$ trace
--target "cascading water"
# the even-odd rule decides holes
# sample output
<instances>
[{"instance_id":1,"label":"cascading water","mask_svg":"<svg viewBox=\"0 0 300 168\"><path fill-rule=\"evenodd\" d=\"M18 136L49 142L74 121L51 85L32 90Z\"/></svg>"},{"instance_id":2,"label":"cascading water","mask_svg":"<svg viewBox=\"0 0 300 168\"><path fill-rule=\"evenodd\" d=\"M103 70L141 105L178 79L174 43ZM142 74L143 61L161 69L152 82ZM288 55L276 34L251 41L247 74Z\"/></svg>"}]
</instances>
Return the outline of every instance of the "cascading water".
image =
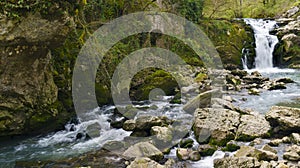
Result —
<instances>
[{"instance_id":1,"label":"cascading water","mask_svg":"<svg viewBox=\"0 0 300 168\"><path fill-rule=\"evenodd\" d=\"M277 26L276 21L267 20L259 19L244 19L245 22L251 26L254 31L255 37L256 48L255 69L257 70L261 70L273 68L273 53L275 46L278 42L278 38L274 35L270 35L270 31L272 31ZM247 64L247 58L243 58L243 65L244 69L248 69Z\"/></svg>"}]
</instances>

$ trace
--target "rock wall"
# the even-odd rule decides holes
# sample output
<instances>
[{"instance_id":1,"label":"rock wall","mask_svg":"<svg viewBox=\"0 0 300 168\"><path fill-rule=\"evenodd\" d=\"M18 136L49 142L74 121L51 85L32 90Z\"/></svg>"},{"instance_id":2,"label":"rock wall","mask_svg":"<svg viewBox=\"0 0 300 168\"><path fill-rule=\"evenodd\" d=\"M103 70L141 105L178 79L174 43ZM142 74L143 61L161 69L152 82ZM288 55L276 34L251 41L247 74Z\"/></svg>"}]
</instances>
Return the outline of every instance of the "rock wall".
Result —
<instances>
[{"instance_id":1,"label":"rock wall","mask_svg":"<svg viewBox=\"0 0 300 168\"><path fill-rule=\"evenodd\" d=\"M277 21L279 25L279 27L276 31L276 35L278 36L280 42L279 43L276 47L275 51L274 52L274 60L275 66L282 67L295 68L299 69L300 67L300 7L294 6L296 7L293 7L281 16Z\"/></svg>"},{"instance_id":2,"label":"rock wall","mask_svg":"<svg viewBox=\"0 0 300 168\"><path fill-rule=\"evenodd\" d=\"M38 13L34 14L30 14L20 19L9 19L3 15L0 19L0 107L0 136L14 135L28 133L33 134L56 129L59 122L63 123L66 121L62 116L62 112L59 108L60 104L57 100L58 94L58 89L53 79L52 68L52 58L51 49L55 48L61 45L71 28L69 25L71 18L66 15L57 19L51 21L44 18Z\"/></svg>"},{"instance_id":3,"label":"rock wall","mask_svg":"<svg viewBox=\"0 0 300 168\"><path fill-rule=\"evenodd\" d=\"M0 6L0 136L6 136L24 134L31 134L46 133L53 130L63 128L63 126L71 117L75 115L72 104L71 88L72 70L77 55L82 45L88 36L111 17L116 17L122 13L117 14L103 19L102 17L110 11L103 11L99 4L81 4L82 2L70 0L68 1L52 1L49 7L44 1L39 4L31 5L32 1L27 1L20 5L15 9L6 9ZM191 49L187 49L182 42L174 42L174 39L167 38L156 34L157 37L148 38L149 34L142 34L133 37L129 37L127 42L122 41L114 47L118 49L112 51L110 55L117 54L117 59L108 59L104 64L108 67L107 72L99 75L96 81L96 93L99 104L104 104L111 103L111 99L107 80L103 80L103 75L112 74L115 66L120 62L123 57L137 49L153 45L171 50L182 56L185 61L195 66L201 66L201 60L195 58ZM254 48L252 41L254 41L253 34L245 26L242 21L214 20L216 21L203 20L200 24L203 30L211 39L225 64L241 67L242 48L247 47ZM158 86L167 87L174 95L174 89L178 85L174 82L169 80L170 75L167 74L165 78L159 82ZM136 93L144 88L152 88L152 84L141 82L132 83L132 87L136 89ZM146 79L153 80L158 77L151 73L148 75L140 75L147 77L144 79L137 79L137 81L143 81ZM11 17L11 15L6 15L7 11L10 14L17 14L19 17ZM84 19L84 13L88 18ZM104 81L103 83L97 81Z\"/></svg>"}]
</instances>

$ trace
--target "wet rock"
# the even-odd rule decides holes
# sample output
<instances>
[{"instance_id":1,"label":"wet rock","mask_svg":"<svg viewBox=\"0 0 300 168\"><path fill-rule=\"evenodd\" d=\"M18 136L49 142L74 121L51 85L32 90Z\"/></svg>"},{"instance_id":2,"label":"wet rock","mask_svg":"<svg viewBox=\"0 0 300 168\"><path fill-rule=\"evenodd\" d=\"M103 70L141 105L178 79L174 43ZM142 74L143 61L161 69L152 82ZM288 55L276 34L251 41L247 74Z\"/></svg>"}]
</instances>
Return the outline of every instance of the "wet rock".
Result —
<instances>
[{"instance_id":1,"label":"wet rock","mask_svg":"<svg viewBox=\"0 0 300 168\"><path fill-rule=\"evenodd\" d=\"M95 168L94 167L100 168L105 167L122 168L126 167L125 162L125 161L121 156L116 154L117 153L110 152L106 150L96 150L98 151L94 151L79 155L80 156L69 157L65 159L57 158L59 159L54 160L32 161L18 161L15 166L16 168L35 167L49 167L53 168L72 167L78 167L78 168L83 166Z\"/></svg>"},{"instance_id":2,"label":"wet rock","mask_svg":"<svg viewBox=\"0 0 300 168\"><path fill-rule=\"evenodd\" d=\"M271 128L270 125L262 115L257 114L255 115L242 115L240 120L240 124L237 131L237 139L245 141L249 141L254 139L258 137L261 137L266 136Z\"/></svg>"},{"instance_id":3,"label":"wet rock","mask_svg":"<svg viewBox=\"0 0 300 168\"><path fill-rule=\"evenodd\" d=\"M231 102L220 98L212 98L211 100L212 108L223 108L235 111L240 111L242 110L232 104Z\"/></svg>"},{"instance_id":4,"label":"wet rock","mask_svg":"<svg viewBox=\"0 0 300 168\"><path fill-rule=\"evenodd\" d=\"M291 143L291 138L286 136L282 138L282 142L285 143Z\"/></svg>"},{"instance_id":5,"label":"wet rock","mask_svg":"<svg viewBox=\"0 0 300 168\"><path fill-rule=\"evenodd\" d=\"M270 124L273 128L277 127L276 130L277 132L275 133L281 133L284 135L295 132L299 132L300 128L300 109L288 107L275 106L274 105L268 113L267 111L266 117L265 115L266 120L270 122Z\"/></svg>"},{"instance_id":6,"label":"wet rock","mask_svg":"<svg viewBox=\"0 0 300 168\"><path fill-rule=\"evenodd\" d=\"M215 144L222 145L220 146L226 145L227 142L233 139L234 139L236 130L239 123L240 114L237 112L229 110L223 109L204 108L206 109L197 109L195 112L195 119L193 129L196 139L199 143L204 143L210 141Z\"/></svg>"},{"instance_id":7,"label":"wet rock","mask_svg":"<svg viewBox=\"0 0 300 168\"><path fill-rule=\"evenodd\" d=\"M255 83L260 85L269 80L268 78L263 77L257 72L253 72L252 74L244 77L243 80L246 84L251 84Z\"/></svg>"},{"instance_id":8,"label":"wet rock","mask_svg":"<svg viewBox=\"0 0 300 168\"><path fill-rule=\"evenodd\" d=\"M279 144L283 143L282 139L273 139L275 140L271 140L268 144L268 145L273 146L279 146Z\"/></svg>"},{"instance_id":9,"label":"wet rock","mask_svg":"<svg viewBox=\"0 0 300 168\"><path fill-rule=\"evenodd\" d=\"M162 165L161 165L158 163L146 157L141 157L137 158L132 162L131 163L128 167L127 165L127 168L166 168Z\"/></svg>"},{"instance_id":10,"label":"wet rock","mask_svg":"<svg viewBox=\"0 0 300 168\"><path fill-rule=\"evenodd\" d=\"M248 94L251 95L259 95L260 93L260 91L259 90L255 88L252 88L248 90Z\"/></svg>"},{"instance_id":11,"label":"wet rock","mask_svg":"<svg viewBox=\"0 0 300 168\"><path fill-rule=\"evenodd\" d=\"M264 145L261 149L265 151L266 151L273 152L271 153L277 154L277 150L268 145Z\"/></svg>"},{"instance_id":12,"label":"wet rock","mask_svg":"<svg viewBox=\"0 0 300 168\"><path fill-rule=\"evenodd\" d=\"M110 122L111 127L119 129L119 128L123 128L123 125L126 120L127 119L123 118L119 120L114 120Z\"/></svg>"},{"instance_id":13,"label":"wet rock","mask_svg":"<svg viewBox=\"0 0 300 168\"><path fill-rule=\"evenodd\" d=\"M184 160L182 161L186 160L197 161L201 159L201 157L198 151L194 151L190 149L183 148L179 148L176 150L176 154L179 160Z\"/></svg>"},{"instance_id":14,"label":"wet rock","mask_svg":"<svg viewBox=\"0 0 300 168\"><path fill-rule=\"evenodd\" d=\"M280 82L285 83L294 83L294 81L292 79L288 78L278 78L280 79L276 79L275 82L278 83L282 83Z\"/></svg>"},{"instance_id":15,"label":"wet rock","mask_svg":"<svg viewBox=\"0 0 300 168\"><path fill-rule=\"evenodd\" d=\"M295 144L300 145L300 134L296 133L292 133L290 137L291 142Z\"/></svg>"},{"instance_id":16,"label":"wet rock","mask_svg":"<svg viewBox=\"0 0 300 168\"><path fill-rule=\"evenodd\" d=\"M241 146L241 148L236 152L234 156L237 157L255 157L260 153L255 147L247 146Z\"/></svg>"},{"instance_id":17,"label":"wet rock","mask_svg":"<svg viewBox=\"0 0 300 168\"><path fill-rule=\"evenodd\" d=\"M222 148L223 151L227 151L232 152L236 151L241 148L240 147L236 142L236 141L231 140L231 141L227 143L225 148Z\"/></svg>"},{"instance_id":18,"label":"wet rock","mask_svg":"<svg viewBox=\"0 0 300 168\"><path fill-rule=\"evenodd\" d=\"M156 126L167 126L173 122L165 116L141 116L136 119L136 125L135 130L150 131L151 127Z\"/></svg>"},{"instance_id":19,"label":"wet rock","mask_svg":"<svg viewBox=\"0 0 300 168\"><path fill-rule=\"evenodd\" d=\"M259 150L260 153L258 155L258 160L261 161L261 160L268 161L274 160L277 161L278 159L278 158L277 154L276 154L272 152L263 150Z\"/></svg>"},{"instance_id":20,"label":"wet rock","mask_svg":"<svg viewBox=\"0 0 300 168\"><path fill-rule=\"evenodd\" d=\"M260 164L256 158L250 157L226 157L228 158L219 159L215 159L214 162L214 168L259 168L260 166Z\"/></svg>"},{"instance_id":21,"label":"wet rock","mask_svg":"<svg viewBox=\"0 0 300 168\"><path fill-rule=\"evenodd\" d=\"M210 106L211 102L212 95L217 93L219 91L217 90L211 90L201 93L193 99L185 104L183 108L187 113L193 114L196 109L199 108L204 108Z\"/></svg>"},{"instance_id":22,"label":"wet rock","mask_svg":"<svg viewBox=\"0 0 300 168\"><path fill-rule=\"evenodd\" d=\"M125 156L129 158L143 157L147 157L157 161L160 161L163 157L163 153L153 145L151 143L147 142L140 142L128 148L123 154Z\"/></svg>"},{"instance_id":23,"label":"wet rock","mask_svg":"<svg viewBox=\"0 0 300 168\"><path fill-rule=\"evenodd\" d=\"M151 135L155 135L157 139L164 142L165 143L167 142L171 142L173 137L172 129L168 127L153 126L151 129Z\"/></svg>"},{"instance_id":24,"label":"wet rock","mask_svg":"<svg viewBox=\"0 0 300 168\"><path fill-rule=\"evenodd\" d=\"M203 145L199 145L198 149L198 153L199 152L201 156L212 156L217 149L217 147L209 145L210 144L205 144Z\"/></svg>"},{"instance_id":25,"label":"wet rock","mask_svg":"<svg viewBox=\"0 0 300 168\"><path fill-rule=\"evenodd\" d=\"M246 72L248 71L236 69L234 70L233 71L232 69L231 74L235 76L239 76L240 78L244 78L242 77L247 76L248 73Z\"/></svg>"},{"instance_id":26,"label":"wet rock","mask_svg":"<svg viewBox=\"0 0 300 168\"><path fill-rule=\"evenodd\" d=\"M123 129L127 131L131 131L135 130L136 124L137 123L133 120L129 120L125 121L123 125Z\"/></svg>"},{"instance_id":27,"label":"wet rock","mask_svg":"<svg viewBox=\"0 0 300 168\"><path fill-rule=\"evenodd\" d=\"M124 152L125 147L125 143L124 142L116 141L110 141L106 143L103 145L103 148L107 150L112 151L115 153L120 153L122 151Z\"/></svg>"},{"instance_id":28,"label":"wet rock","mask_svg":"<svg viewBox=\"0 0 300 168\"><path fill-rule=\"evenodd\" d=\"M179 144L181 148L191 148L193 146L194 140L189 138L185 138L187 139L182 139Z\"/></svg>"},{"instance_id":29,"label":"wet rock","mask_svg":"<svg viewBox=\"0 0 300 168\"><path fill-rule=\"evenodd\" d=\"M300 161L300 146L294 145L292 146L287 147L285 151L287 151L283 154L283 158L290 161Z\"/></svg>"},{"instance_id":30,"label":"wet rock","mask_svg":"<svg viewBox=\"0 0 300 168\"><path fill-rule=\"evenodd\" d=\"M202 158L201 157L198 151L193 151L191 152L190 152L189 156L189 160L194 161L198 161Z\"/></svg>"},{"instance_id":31,"label":"wet rock","mask_svg":"<svg viewBox=\"0 0 300 168\"><path fill-rule=\"evenodd\" d=\"M268 90L277 90L286 89L286 87L284 83L283 82L277 83L278 82L274 82L269 86Z\"/></svg>"},{"instance_id":32,"label":"wet rock","mask_svg":"<svg viewBox=\"0 0 300 168\"><path fill-rule=\"evenodd\" d=\"M223 95L223 100L230 102L233 102L237 100L235 100L230 96L225 95L224 97Z\"/></svg>"},{"instance_id":33,"label":"wet rock","mask_svg":"<svg viewBox=\"0 0 300 168\"><path fill-rule=\"evenodd\" d=\"M259 150L253 147L249 146L242 146L241 149L240 149L236 152L235 157L254 157L258 159L259 161L263 160L265 161L278 160L278 156L275 153L263 150Z\"/></svg>"},{"instance_id":34,"label":"wet rock","mask_svg":"<svg viewBox=\"0 0 300 168\"><path fill-rule=\"evenodd\" d=\"M189 155L190 151L188 149L184 148L178 148L176 151L177 158L180 160L189 160Z\"/></svg>"},{"instance_id":35,"label":"wet rock","mask_svg":"<svg viewBox=\"0 0 300 168\"><path fill-rule=\"evenodd\" d=\"M261 138L257 138L253 140L250 144L250 146L259 145L263 143L263 140Z\"/></svg>"}]
</instances>

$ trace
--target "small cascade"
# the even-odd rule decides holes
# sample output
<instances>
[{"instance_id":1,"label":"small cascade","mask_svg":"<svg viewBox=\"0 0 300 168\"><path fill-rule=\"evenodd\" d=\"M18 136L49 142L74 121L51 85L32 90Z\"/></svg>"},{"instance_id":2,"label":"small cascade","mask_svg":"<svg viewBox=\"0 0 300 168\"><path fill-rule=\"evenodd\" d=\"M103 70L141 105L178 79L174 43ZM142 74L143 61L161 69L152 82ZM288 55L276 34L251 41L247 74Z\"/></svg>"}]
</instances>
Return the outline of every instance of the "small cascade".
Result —
<instances>
[{"instance_id":1,"label":"small cascade","mask_svg":"<svg viewBox=\"0 0 300 168\"><path fill-rule=\"evenodd\" d=\"M276 21L267 20L259 19L244 19L245 22L251 26L254 31L255 37L256 48L255 49L256 53L255 64L255 69L258 70L270 69L273 68L273 53L275 46L278 42L278 38L274 35L270 35L270 31L272 31L277 26ZM242 58L244 69L248 70L247 63L247 57L243 57L243 60Z\"/></svg>"}]
</instances>

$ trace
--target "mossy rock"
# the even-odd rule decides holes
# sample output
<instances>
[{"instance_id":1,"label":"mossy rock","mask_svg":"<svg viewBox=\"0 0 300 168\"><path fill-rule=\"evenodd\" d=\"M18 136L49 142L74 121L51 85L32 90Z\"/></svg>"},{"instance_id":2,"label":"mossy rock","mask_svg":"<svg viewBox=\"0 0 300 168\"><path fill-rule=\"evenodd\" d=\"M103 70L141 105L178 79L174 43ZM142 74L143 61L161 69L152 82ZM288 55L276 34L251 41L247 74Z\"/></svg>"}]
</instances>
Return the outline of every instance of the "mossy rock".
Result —
<instances>
[{"instance_id":1,"label":"mossy rock","mask_svg":"<svg viewBox=\"0 0 300 168\"><path fill-rule=\"evenodd\" d=\"M233 152L238 150L239 148L240 150L240 146L237 145L233 143L228 143L227 142L226 147L222 148L222 151L226 151Z\"/></svg>"},{"instance_id":2,"label":"mossy rock","mask_svg":"<svg viewBox=\"0 0 300 168\"><path fill-rule=\"evenodd\" d=\"M163 90L166 96L167 95L175 95L176 93L176 91L175 91L178 86L178 85L175 79L168 73L163 70L157 70L152 74L146 77L144 83L139 87L137 89L134 95L135 99L138 100L148 100L149 98L149 93L154 89L159 88Z\"/></svg>"}]
</instances>

